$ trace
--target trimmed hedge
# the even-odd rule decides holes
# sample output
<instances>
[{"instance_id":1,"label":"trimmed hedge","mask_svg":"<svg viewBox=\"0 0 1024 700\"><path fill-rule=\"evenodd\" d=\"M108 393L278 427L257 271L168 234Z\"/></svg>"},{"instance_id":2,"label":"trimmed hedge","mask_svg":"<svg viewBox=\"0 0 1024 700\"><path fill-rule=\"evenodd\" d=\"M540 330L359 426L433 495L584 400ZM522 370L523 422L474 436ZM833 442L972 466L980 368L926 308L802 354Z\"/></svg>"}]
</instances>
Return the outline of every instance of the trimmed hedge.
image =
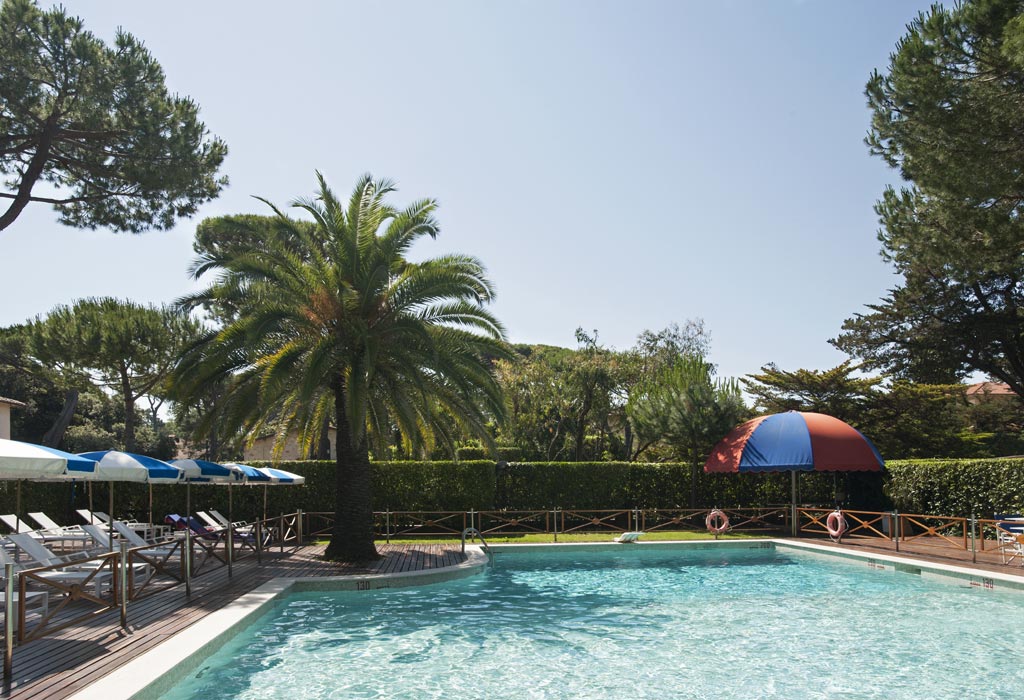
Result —
<instances>
[{"instance_id":1,"label":"trimmed hedge","mask_svg":"<svg viewBox=\"0 0 1024 700\"><path fill-rule=\"evenodd\" d=\"M689 499L689 465L674 463L500 463L481 461L373 462L374 509L430 511L505 509L528 510L558 507L576 509L664 508L687 507ZM874 511L894 508L910 513L989 517L994 512L1024 510L1024 458L977 460L917 460L888 462L886 475L858 473L841 474L803 473L799 478L801 503L832 504L836 489L845 491L847 507ZM306 486L232 487L235 517L248 519L262 512L265 493L268 515L301 510L330 512L334 510L335 470L334 462L308 461L284 463L283 467L307 477ZM698 474L698 506L762 506L790 502L790 474L708 475ZM74 510L89 505L84 485L27 483L22 484L22 514L41 509L62 523L78 523ZM115 510L119 516L147 519L149 491L143 484L115 484ZM183 486L153 486L154 517L161 519L165 514L185 511L186 490ZM196 486L191 489L193 508L228 510L228 488L219 486ZM14 513L16 488L14 482L0 482L0 513ZM107 511L108 484L93 485L95 509Z\"/></svg>"},{"instance_id":2,"label":"trimmed hedge","mask_svg":"<svg viewBox=\"0 0 1024 700\"><path fill-rule=\"evenodd\" d=\"M459 461L474 461L489 460L494 457L490 450L482 447L461 447L456 449L456 456ZM514 447L498 447L496 451L498 460L507 462L518 461L522 459L523 453L521 449Z\"/></svg>"},{"instance_id":3,"label":"trimmed hedge","mask_svg":"<svg viewBox=\"0 0 1024 700\"><path fill-rule=\"evenodd\" d=\"M462 510L489 508L495 499L495 463L490 461L468 462L389 462L373 464L374 508L382 510ZM287 462L279 466L307 477L305 486L238 486L231 489L234 518L250 519L263 512L264 495L267 500L267 513L271 515L302 510L310 512L330 512L334 511L335 465L333 461ZM88 488L81 484L66 484L22 482L22 517L28 512L43 511L59 522L68 524L81 522L74 510L88 507ZM145 484L118 483L114 485L115 509L118 516L148 520L149 490ZM178 485L157 485L152 488L154 519L161 520L167 513L183 513L186 509L186 487ZM194 510L216 509L228 515L228 488L217 485L191 486L192 506ZM15 512L16 488L15 482L0 482L0 513ZM95 510L108 511L109 484L98 482L93 484L93 505Z\"/></svg>"},{"instance_id":4,"label":"trimmed hedge","mask_svg":"<svg viewBox=\"0 0 1024 700\"><path fill-rule=\"evenodd\" d=\"M1024 512L1024 458L996 458L992 459L927 460L904 460L887 462L889 476L886 491L894 507L902 512L958 516L975 515L982 518L990 518L995 512Z\"/></svg>"},{"instance_id":5,"label":"trimmed hedge","mask_svg":"<svg viewBox=\"0 0 1024 700\"><path fill-rule=\"evenodd\" d=\"M576 462L572 463L514 463L498 470L497 506L516 510L555 507L587 509L644 507L649 508L685 508L689 505L690 483L690 465L677 463ZM706 474L700 471L697 476L697 502L699 506L758 506L788 503L791 497L790 475L786 473L733 475L729 474ZM832 503L837 487L845 490L860 507L876 507L882 499L880 475L839 475L806 473L799 476L800 502Z\"/></svg>"}]
</instances>

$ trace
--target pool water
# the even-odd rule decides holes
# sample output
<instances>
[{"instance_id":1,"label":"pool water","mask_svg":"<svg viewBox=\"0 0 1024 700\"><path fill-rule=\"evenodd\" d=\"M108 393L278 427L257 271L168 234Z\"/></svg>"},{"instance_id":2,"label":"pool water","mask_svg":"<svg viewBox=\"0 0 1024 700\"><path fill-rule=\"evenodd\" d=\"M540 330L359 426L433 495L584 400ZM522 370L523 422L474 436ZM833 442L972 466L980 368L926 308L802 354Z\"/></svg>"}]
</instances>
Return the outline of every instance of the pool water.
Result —
<instances>
[{"instance_id":1,"label":"pool water","mask_svg":"<svg viewBox=\"0 0 1024 700\"><path fill-rule=\"evenodd\" d=\"M165 700L225 698L245 699L380 698L713 698L717 699L884 698L1024 698L1024 594L987 591L909 574L873 571L862 563L773 549L695 550L674 546L620 547L611 551L572 547L497 553L495 569L482 576L428 587L361 592L306 593L294 595L235 638L164 696Z\"/></svg>"}]
</instances>

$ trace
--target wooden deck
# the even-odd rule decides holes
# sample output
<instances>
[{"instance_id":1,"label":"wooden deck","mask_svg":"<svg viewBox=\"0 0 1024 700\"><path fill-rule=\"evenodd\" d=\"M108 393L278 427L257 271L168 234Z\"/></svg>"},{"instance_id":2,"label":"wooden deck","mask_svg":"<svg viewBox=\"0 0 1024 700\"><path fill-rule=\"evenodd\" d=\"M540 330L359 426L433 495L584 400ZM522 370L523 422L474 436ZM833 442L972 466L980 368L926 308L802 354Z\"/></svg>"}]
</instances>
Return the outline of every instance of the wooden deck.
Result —
<instances>
[{"instance_id":1,"label":"wooden deck","mask_svg":"<svg viewBox=\"0 0 1024 700\"><path fill-rule=\"evenodd\" d=\"M871 537L858 537L844 538L840 544L834 543L823 537L799 538L797 540L826 546L849 549L865 553L876 553L903 557L927 562L966 567L1024 577L1024 568L1019 560L1011 564L1003 564L995 542L987 541L985 550L972 553L940 537L921 537L899 543L898 550L895 542L887 539Z\"/></svg>"},{"instance_id":2,"label":"wooden deck","mask_svg":"<svg viewBox=\"0 0 1024 700\"><path fill-rule=\"evenodd\" d=\"M252 557L235 564L232 578L228 579L226 567L212 571L193 579L191 596L187 598L181 585L131 603L128 609L128 632L121 630L119 611L113 610L91 619L88 623L69 628L49 637L30 642L15 649L13 668L14 683L3 689L2 697L14 700L56 700L67 697L119 667L129 660L159 644L204 616L273 578L396 573L440 568L457 564L465 560L458 545L377 545L383 558L364 568L322 561L323 546L311 546L279 552L266 552L261 566Z\"/></svg>"}]
</instances>

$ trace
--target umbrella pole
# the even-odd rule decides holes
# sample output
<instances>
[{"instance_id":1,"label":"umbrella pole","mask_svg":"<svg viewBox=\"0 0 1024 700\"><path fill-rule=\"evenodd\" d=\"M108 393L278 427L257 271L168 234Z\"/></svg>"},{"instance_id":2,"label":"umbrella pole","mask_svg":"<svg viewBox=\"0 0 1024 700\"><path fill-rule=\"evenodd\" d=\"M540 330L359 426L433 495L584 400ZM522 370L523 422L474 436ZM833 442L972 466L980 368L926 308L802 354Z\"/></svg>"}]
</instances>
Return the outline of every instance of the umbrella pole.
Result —
<instances>
[{"instance_id":1,"label":"umbrella pole","mask_svg":"<svg viewBox=\"0 0 1024 700\"><path fill-rule=\"evenodd\" d=\"M795 537L798 531L797 512L797 471L793 470L791 473L791 534Z\"/></svg>"},{"instance_id":2,"label":"umbrella pole","mask_svg":"<svg viewBox=\"0 0 1024 700\"><path fill-rule=\"evenodd\" d=\"M233 518L233 506L232 489L232 485L229 481L228 486L228 507L229 513L228 518L229 522L233 524L235 522Z\"/></svg>"},{"instance_id":3,"label":"umbrella pole","mask_svg":"<svg viewBox=\"0 0 1024 700\"><path fill-rule=\"evenodd\" d=\"M151 526L153 523L153 496L152 483L148 484L149 506L149 511L148 522Z\"/></svg>"},{"instance_id":4,"label":"umbrella pole","mask_svg":"<svg viewBox=\"0 0 1024 700\"><path fill-rule=\"evenodd\" d=\"M186 529L191 529L191 499L190 495L191 489L191 483L187 481L186 486Z\"/></svg>"},{"instance_id":5,"label":"umbrella pole","mask_svg":"<svg viewBox=\"0 0 1024 700\"><path fill-rule=\"evenodd\" d=\"M95 517L93 514L94 507L93 498L93 487L91 479L88 483L88 496L90 519L89 518L90 524L95 524Z\"/></svg>"},{"instance_id":6,"label":"umbrella pole","mask_svg":"<svg viewBox=\"0 0 1024 700\"><path fill-rule=\"evenodd\" d=\"M109 495L108 502L110 522L108 529L108 537L109 551L113 551L113 524L115 520L114 511L114 483L112 480L109 484Z\"/></svg>"},{"instance_id":7,"label":"umbrella pole","mask_svg":"<svg viewBox=\"0 0 1024 700\"><path fill-rule=\"evenodd\" d=\"M265 483L264 490L263 515L263 519L265 522L267 518L267 514L268 506L267 508L268 498L268 487Z\"/></svg>"},{"instance_id":8,"label":"umbrella pole","mask_svg":"<svg viewBox=\"0 0 1024 700\"><path fill-rule=\"evenodd\" d=\"M20 520L21 508L21 491L22 483L20 479L16 483L16 507L15 512L16 522L18 526L17 530L20 532L21 528L20 529L21 518Z\"/></svg>"}]
</instances>

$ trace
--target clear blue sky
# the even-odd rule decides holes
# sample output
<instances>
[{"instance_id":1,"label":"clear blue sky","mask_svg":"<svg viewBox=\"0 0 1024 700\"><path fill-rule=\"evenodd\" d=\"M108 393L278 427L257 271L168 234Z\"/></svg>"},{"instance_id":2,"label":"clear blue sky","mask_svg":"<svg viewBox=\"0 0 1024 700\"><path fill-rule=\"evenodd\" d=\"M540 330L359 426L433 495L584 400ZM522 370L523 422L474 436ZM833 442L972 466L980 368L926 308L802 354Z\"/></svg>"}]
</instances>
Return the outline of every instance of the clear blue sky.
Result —
<instances>
[{"instance_id":1,"label":"clear blue sky","mask_svg":"<svg viewBox=\"0 0 1024 700\"><path fill-rule=\"evenodd\" d=\"M363 171L397 180L397 204L428 195L440 200L441 237L416 247L415 257L458 251L481 257L499 289L495 310L513 341L574 346L574 328L598 329L603 344L627 349L641 331L701 316L713 336L711 358L724 376L744 375L771 361L786 369L832 367L846 357L826 344L846 318L882 296L897 280L879 257L873 204L886 184L898 178L862 144L870 121L862 90L873 68L883 69L907 22L930 4L925 0L817 0L441 2L139 2L135 0L68 0L67 8L108 41L118 25L142 39L165 68L171 89L198 101L205 124L231 148L224 170L232 182L222 196L172 230L136 236L62 228L47 205L34 205L0 236L0 324L8 326L83 296L108 295L154 303L169 302L196 286L186 275L195 225L206 216L267 211L252 194L283 204L313 193L317 168L344 195Z\"/></svg>"}]
</instances>

